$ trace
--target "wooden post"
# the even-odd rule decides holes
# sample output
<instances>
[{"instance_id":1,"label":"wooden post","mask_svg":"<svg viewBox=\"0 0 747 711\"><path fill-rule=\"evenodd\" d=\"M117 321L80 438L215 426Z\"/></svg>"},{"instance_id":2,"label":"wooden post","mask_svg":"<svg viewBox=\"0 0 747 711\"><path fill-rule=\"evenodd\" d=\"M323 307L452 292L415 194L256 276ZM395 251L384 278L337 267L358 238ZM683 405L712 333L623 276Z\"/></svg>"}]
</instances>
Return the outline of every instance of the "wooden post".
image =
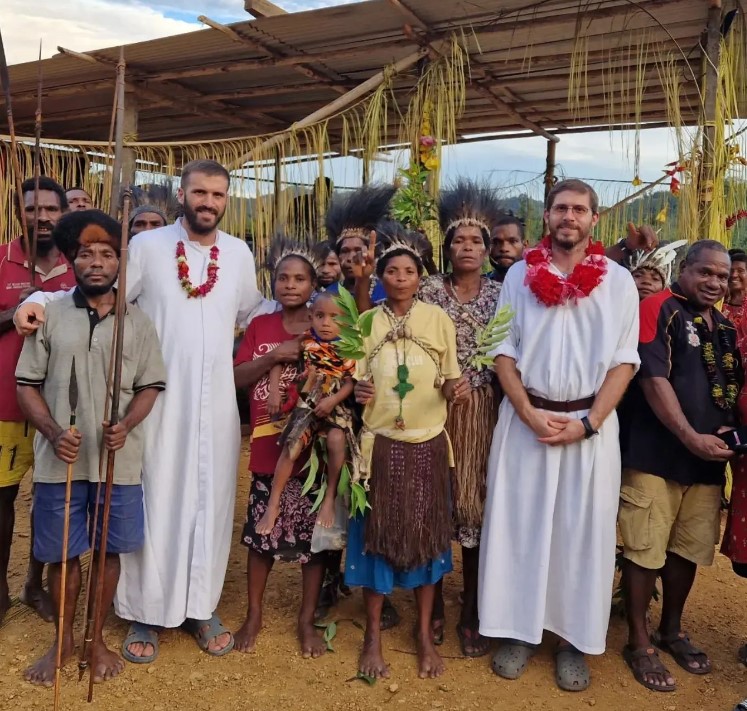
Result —
<instances>
[{"instance_id":1,"label":"wooden post","mask_svg":"<svg viewBox=\"0 0 747 711\"><path fill-rule=\"evenodd\" d=\"M123 121L124 142L133 142L137 140L138 134L138 108L136 94L133 90L127 90L125 96L124 114ZM121 179L123 185L134 186L136 175L136 152L131 148L123 148L122 157L122 168Z\"/></svg>"},{"instance_id":2,"label":"wooden post","mask_svg":"<svg viewBox=\"0 0 747 711\"><path fill-rule=\"evenodd\" d=\"M556 152L556 148L557 142L549 140L547 141L546 164L546 168L544 178L544 196L546 200L555 182Z\"/></svg>"},{"instance_id":3,"label":"wooden post","mask_svg":"<svg viewBox=\"0 0 747 711\"><path fill-rule=\"evenodd\" d=\"M722 16L721 9L721 0L709 0L707 28L704 34L705 47L702 47L704 62L701 90L704 97L702 117L703 132L702 159L699 178L699 238L719 238L719 234L709 235L711 228L714 223L712 212L714 187L717 171L715 163L716 121L716 103L719 78L720 44L721 36L720 29Z\"/></svg>"},{"instance_id":4,"label":"wooden post","mask_svg":"<svg viewBox=\"0 0 747 711\"><path fill-rule=\"evenodd\" d=\"M273 226L275 230L282 228L284 221L280 219L281 215L282 183L282 165L280 149L276 146L275 150L274 169L274 184L273 207Z\"/></svg>"}]
</instances>

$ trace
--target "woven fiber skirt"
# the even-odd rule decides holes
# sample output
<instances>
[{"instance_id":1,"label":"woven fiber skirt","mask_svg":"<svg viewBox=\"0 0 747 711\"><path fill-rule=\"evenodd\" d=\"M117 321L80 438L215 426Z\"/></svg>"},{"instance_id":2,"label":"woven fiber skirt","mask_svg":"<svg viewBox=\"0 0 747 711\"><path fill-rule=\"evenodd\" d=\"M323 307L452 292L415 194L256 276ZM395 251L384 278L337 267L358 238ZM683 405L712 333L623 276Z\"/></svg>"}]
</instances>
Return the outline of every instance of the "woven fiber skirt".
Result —
<instances>
[{"instance_id":1,"label":"woven fiber skirt","mask_svg":"<svg viewBox=\"0 0 747 711\"><path fill-rule=\"evenodd\" d=\"M475 547L479 542L479 533L482 523L486 489L487 467L493 433L497 420L497 404L494 389L490 383L472 391L467 402L456 407L450 407L446 428L452 442L456 467L452 473L453 520L457 540L467 547Z\"/></svg>"},{"instance_id":2,"label":"woven fiber skirt","mask_svg":"<svg viewBox=\"0 0 747 711\"><path fill-rule=\"evenodd\" d=\"M371 483L368 497L371 507L365 522L365 552L383 557L395 570L413 570L440 556L449 549L452 529L450 498L450 476L447 435L443 432L431 440L421 443L406 443L377 435L374 442L371 465Z\"/></svg>"}]
</instances>

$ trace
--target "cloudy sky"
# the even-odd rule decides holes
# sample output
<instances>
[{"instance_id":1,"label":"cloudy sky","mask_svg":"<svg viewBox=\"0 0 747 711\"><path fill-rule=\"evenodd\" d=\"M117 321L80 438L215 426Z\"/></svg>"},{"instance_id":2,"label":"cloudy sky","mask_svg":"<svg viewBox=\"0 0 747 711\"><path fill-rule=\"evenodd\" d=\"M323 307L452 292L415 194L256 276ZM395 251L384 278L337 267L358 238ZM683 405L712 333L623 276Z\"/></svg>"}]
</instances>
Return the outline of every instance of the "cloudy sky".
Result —
<instances>
[{"instance_id":1,"label":"cloudy sky","mask_svg":"<svg viewBox=\"0 0 747 711\"><path fill-rule=\"evenodd\" d=\"M207 11L211 18L228 23L247 19L242 0L153 0L146 3L130 0L1 0L0 5L0 23L9 63L35 60L41 38L44 56L54 55L58 44L80 51L112 46L192 31L200 27L196 16ZM540 189L536 176L544 170L545 141L539 137L464 145L450 150L444 161L446 178L461 174L489 175L496 184L513 187L534 180L529 186L533 192ZM632 165L626 156L631 136L601 132L563 136L556 152L561 174L608 182L595 183L613 198L634 190L629 182L633 176ZM641 178L645 181L658 179L665 164L676 159L674 145L665 130L643 132L641 150ZM287 11L298 11L344 3L350 0L278 0ZM354 178L344 175L336 184L348 183ZM378 170L383 174L388 169L383 163Z\"/></svg>"}]
</instances>

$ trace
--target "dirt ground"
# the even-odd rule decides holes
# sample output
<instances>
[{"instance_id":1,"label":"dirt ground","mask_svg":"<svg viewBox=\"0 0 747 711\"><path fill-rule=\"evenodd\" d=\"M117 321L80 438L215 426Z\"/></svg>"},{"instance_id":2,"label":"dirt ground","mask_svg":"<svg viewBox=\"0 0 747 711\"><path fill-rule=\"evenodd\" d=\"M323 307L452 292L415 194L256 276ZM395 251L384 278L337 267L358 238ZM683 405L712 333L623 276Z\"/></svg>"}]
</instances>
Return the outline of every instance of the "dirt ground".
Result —
<instances>
[{"instance_id":1,"label":"dirt ground","mask_svg":"<svg viewBox=\"0 0 747 711\"><path fill-rule=\"evenodd\" d=\"M715 667L711 676L692 676L670 664L680 687L672 694L650 693L634 682L619 654L624 641L624 623L615 617L611 622L606 655L591 658L592 687L581 695L562 692L555 685L551 645L546 643L523 677L514 683L497 678L489 669L489 657L476 660L461 658L454 628L458 611L457 597L460 589L459 560L456 556L455 571L446 581L447 633L442 652L447 658L447 673L441 680L418 680L410 635L415 617L411 595L401 591L392 598L404 617L400 627L385 634L384 644L393 677L372 686L353 678L362 631L348 621L340 623L332 652L317 660L302 660L295 640L295 618L300 598L300 567L278 564L271 575L266 596L265 627L254 655L234 653L216 660L200 652L193 640L179 630L162 634L160 656L154 664L144 667L128 664L120 678L96 687L93 707L86 704L87 682L77 684L77 669L70 665L63 673L61 708L67 710L96 708L106 711L135 708L163 711L172 709L269 711L284 708L312 711L462 710L487 708L581 710L593 705L603 709L634 709L638 711L730 711L738 700L747 695L747 670L736 662L736 650L747 638L747 582L735 577L726 558L718 555L716 565L700 572L687 609L686 626L694 640L710 652ZM27 476L17 509L17 542L12 552L10 586L16 600L0 632L0 709L53 708L53 690L32 687L23 680L22 670L49 646L54 629L38 619L17 601L26 565L30 487ZM245 605L245 553L238 543L247 493L247 475L241 474L235 521L235 542L219 611L225 624L234 629L242 622ZM330 615L330 619L364 621L360 593L354 592ZM109 645L120 646L127 627L111 613L105 632ZM246 451L240 469L245 472Z\"/></svg>"}]
</instances>

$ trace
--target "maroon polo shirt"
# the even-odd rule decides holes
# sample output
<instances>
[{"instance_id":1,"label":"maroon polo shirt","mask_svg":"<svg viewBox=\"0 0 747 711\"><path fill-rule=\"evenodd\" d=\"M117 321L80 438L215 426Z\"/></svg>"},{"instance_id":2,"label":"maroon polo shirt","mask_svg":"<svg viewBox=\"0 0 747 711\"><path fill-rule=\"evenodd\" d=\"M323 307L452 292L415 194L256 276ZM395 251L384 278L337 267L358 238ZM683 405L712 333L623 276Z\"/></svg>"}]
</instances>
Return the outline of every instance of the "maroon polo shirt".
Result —
<instances>
[{"instance_id":1,"label":"maroon polo shirt","mask_svg":"<svg viewBox=\"0 0 747 711\"><path fill-rule=\"evenodd\" d=\"M26 420L17 403L15 369L23 346L23 338L13 329L0 335L0 421L9 421L20 422ZM30 286L30 282L27 262L19 238L0 246L0 312L17 307L21 292ZM69 290L76 285L74 272L62 254L51 271L45 276L36 265L35 285L43 291Z\"/></svg>"}]
</instances>

